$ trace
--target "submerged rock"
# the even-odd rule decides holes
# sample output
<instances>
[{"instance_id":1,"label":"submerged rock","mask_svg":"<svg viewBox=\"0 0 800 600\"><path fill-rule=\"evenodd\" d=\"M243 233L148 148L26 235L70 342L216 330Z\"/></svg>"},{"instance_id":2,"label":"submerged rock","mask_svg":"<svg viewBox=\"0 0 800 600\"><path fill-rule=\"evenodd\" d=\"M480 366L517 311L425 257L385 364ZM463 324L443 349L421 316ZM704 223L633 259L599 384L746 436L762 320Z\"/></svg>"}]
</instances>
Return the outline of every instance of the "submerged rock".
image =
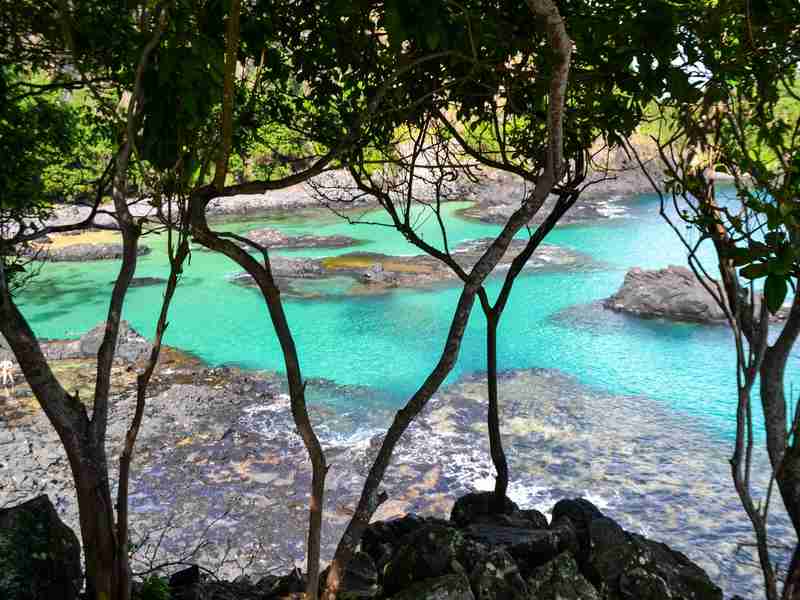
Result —
<instances>
[{"instance_id":1,"label":"submerged rock","mask_svg":"<svg viewBox=\"0 0 800 600\"><path fill-rule=\"evenodd\" d=\"M15 507L0 510L0 598L12 600L74 600L82 585L81 578L80 545L74 532L62 522L48 497L43 495Z\"/></svg>"}]
</instances>

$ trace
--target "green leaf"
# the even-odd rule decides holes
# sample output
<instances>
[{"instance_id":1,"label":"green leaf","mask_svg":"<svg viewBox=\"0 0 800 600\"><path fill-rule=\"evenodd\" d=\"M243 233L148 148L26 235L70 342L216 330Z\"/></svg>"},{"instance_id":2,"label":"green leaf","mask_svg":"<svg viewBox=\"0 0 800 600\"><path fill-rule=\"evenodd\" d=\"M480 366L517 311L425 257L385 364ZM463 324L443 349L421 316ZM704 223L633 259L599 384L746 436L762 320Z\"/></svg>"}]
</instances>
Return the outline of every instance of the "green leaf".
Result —
<instances>
[{"instance_id":1,"label":"green leaf","mask_svg":"<svg viewBox=\"0 0 800 600\"><path fill-rule=\"evenodd\" d=\"M740 270L740 275L747 279L757 279L766 276L768 273L768 265L765 263L753 263L746 266Z\"/></svg>"},{"instance_id":2,"label":"green leaf","mask_svg":"<svg viewBox=\"0 0 800 600\"><path fill-rule=\"evenodd\" d=\"M764 290L765 298L769 312L774 315L780 310L788 293L788 285L785 277L772 274L767 277Z\"/></svg>"},{"instance_id":3,"label":"green leaf","mask_svg":"<svg viewBox=\"0 0 800 600\"><path fill-rule=\"evenodd\" d=\"M426 34L426 41L430 50L435 50L438 48L441 37L439 30L429 30Z\"/></svg>"}]
</instances>

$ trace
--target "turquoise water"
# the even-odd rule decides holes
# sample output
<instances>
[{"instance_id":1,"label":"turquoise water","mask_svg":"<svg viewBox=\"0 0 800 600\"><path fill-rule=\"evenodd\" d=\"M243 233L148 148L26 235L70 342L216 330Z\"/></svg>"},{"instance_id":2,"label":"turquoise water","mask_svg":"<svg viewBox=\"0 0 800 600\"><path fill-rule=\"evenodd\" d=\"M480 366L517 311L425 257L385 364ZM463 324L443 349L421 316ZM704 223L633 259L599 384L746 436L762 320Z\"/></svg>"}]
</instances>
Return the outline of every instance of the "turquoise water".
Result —
<instances>
[{"instance_id":1,"label":"turquoise water","mask_svg":"<svg viewBox=\"0 0 800 600\"><path fill-rule=\"evenodd\" d=\"M628 203L628 217L596 224L564 227L552 233L547 242L572 248L593 257L594 263L567 271L529 274L519 279L502 321L498 353L501 368L545 367L563 370L585 383L615 394L644 395L656 400L718 437L732 436L735 400L733 351L726 328L641 320L615 314L586 305L611 295L622 282L626 269L633 266L652 268L685 263L685 250L658 214L657 199L644 195ZM296 339L305 376L332 379L339 383L371 386L381 390L381 401L400 405L423 380L439 356L459 290L453 287L422 291L398 291L380 297L337 298L343 282L332 281L327 290L335 295L321 300L285 300L286 308ZM173 304L166 342L193 352L211 364L234 363L254 369L282 370L282 358L262 301L256 291L231 284L227 278L239 271L235 264L220 255L196 250ZM23 311L38 334L50 338L75 337L103 320L118 263L102 261L84 264L47 264L40 279L22 297ZM217 228L240 232L269 225L290 233L344 234L364 241L355 249L400 254L418 254L394 229L373 225L350 225L331 214L300 212L268 220L219 224ZM162 294L160 285L130 290L124 316L145 335L151 335ZM462 374L484 369L483 315L476 306L452 380ZM464 203L446 207L450 244L494 234L498 227L460 219L456 212ZM136 276L167 276L159 238L150 238L154 253L141 259ZM796 352L790 361L787 379L791 389L800 390L800 355ZM420 229L426 240L441 243L436 224L422 215ZM318 256L351 252L347 249L294 251L286 254ZM358 400L331 397L330 401L350 408ZM369 213L363 219L386 221L379 213ZM488 286L496 293L498 280Z\"/></svg>"}]
</instances>

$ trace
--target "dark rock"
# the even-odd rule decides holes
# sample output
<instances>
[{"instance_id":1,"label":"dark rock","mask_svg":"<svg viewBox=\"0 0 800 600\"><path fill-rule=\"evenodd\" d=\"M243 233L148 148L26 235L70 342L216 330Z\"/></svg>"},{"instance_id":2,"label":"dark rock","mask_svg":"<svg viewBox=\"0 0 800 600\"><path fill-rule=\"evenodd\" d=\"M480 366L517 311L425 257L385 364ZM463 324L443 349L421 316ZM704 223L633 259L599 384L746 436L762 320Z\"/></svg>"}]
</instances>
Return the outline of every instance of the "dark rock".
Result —
<instances>
[{"instance_id":1,"label":"dark rock","mask_svg":"<svg viewBox=\"0 0 800 600\"><path fill-rule=\"evenodd\" d=\"M257 586L267 598L287 596L291 594L298 594L305 591L306 583L306 577L296 568L284 576L278 577L273 579L270 587L266 587L266 578L259 581Z\"/></svg>"},{"instance_id":2,"label":"dark rock","mask_svg":"<svg viewBox=\"0 0 800 600\"><path fill-rule=\"evenodd\" d=\"M709 578L705 572L681 553L673 550L663 544L651 541L637 534L626 532L609 518L594 519L590 524L591 552L587 573L590 580L603 591L607 600L661 600L665 598L676 600L722 600L722 592Z\"/></svg>"},{"instance_id":3,"label":"dark rock","mask_svg":"<svg viewBox=\"0 0 800 600\"><path fill-rule=\"evenodd\" d=\"M463 574L451 574L440 577L428 579L415 583L391 597L390 600L475 600L468 581Z\"/></svg>"},{"instance_id":4,"label":"dark rock","mask_svg":"<svg viewBox=\"0 0 800 600\"><path fill-rule=\"evenodd\" d=\"M375 598L381 590L378 584L378 572L371 557L363 552L356 552L348 564L344 574L340 588L337 595L337 600L354 600ZM320 588L324 586L329 569L325 569L320 576Z\"/></svg>"},{"instance_id":5,"label":"dark rock","mask_svg":"<svg viewBox=\"0 0 800 600\"><path fill-rule=\"evenodd\" d=\"M37 258L54 262L76 262L98 260L108 260L121 259L123 254L123 245L119 243L98 244L84 243L79 243L61 247L56 249L49 249L45 252L37 255ZM144 245L137 246L137 256L148 255L151 251L149 247Z\"/></svg>"},{"instance_id":6,"label":"dark rock","mask_svg":"<svg viewBox=\"0 0 800 600\"><path fill-rule=\"evenodd\" d=\"M601 511L591 502L583 498L576 498L572 499L563 499L557 502L552 511L552 526L555 527L572 525L575 530L579 547L575 554L582 569L585 564L590 552L589 533L589 525L593 520L604 517Z\"/></svg>"},{"instance_id":7,"label":"dark rock","mask_svg":"<svg viewBox=\"0 0 800 600\"><path fill-rule=\"evenodd\" d=\"M570 519L577 529L588 529L589 523L593 520L604 516L602 512L591 502L583 498L577 498L573 499L563 499L557 502L552 511L552 518L553 522L559 520L563 515Z\"/></svg>"},{"instance_id":8,"label":"dark rock","mask_svg":"<svg viewBox=\"0 0 800 600\"><path fill-rule=\"evenodd\" d=\"M484 522L487 515L494 515L493 507L495 496L494 492L476 492L467 494L457 499L451 511L450 520L460 527L465 527L473 523ZM502 514L509 515L518 511L518 506L512 501L507 496L504 500Z\"/></svg>"},{"instance_id":9,"label":"dark rock","mask_svg":"<svg viewBox=\"0 0 800 600\"><path fill-rule=\"evenodd\" d=\"M383 571L383 587L387 595L403 590L413 583L425 579L434 578L453 573L463 574L464 568L458 561L460 547L463 543L463 536L459 531L447 525L432 523L419 529L406 538L406 542L396 553Z\"/></svg>"},{"instance_id":10,"label":"dark rock","mask_svg":"<svg viewBox=\"0 0 800 600\"><path fill-rule=\"evenodd\" d=\"M528 588L520 573L518 566L510 555L503 550L494 550L470 573L470 583L476 600L494 600L498 599L511 600L524 600L528 598Z\"/></svg>"},{"instance_id":11,"label":"dark rock","mask_svg":"<svg viewBox=\"0 0 800 600\"><path fill-rule=\"evenodd\" d=\"M178 571L171 576L169 580L169 586L172 588L191 586L200 582L200 571L198 565L192 565L182 570Z\"/></svg>"},{"instance_id":12,"label":"dark rock","mask_svg":"<svg viewBox=\"0 0 800 600\"><path fill-rule=\"evenodd\" d=\"M150 351L150 342L133 329L127 321L120 321L115 358L119 358L130 362L134 362L147 355ZM80 338L79 345L81 356L86 357L96 356L104 337L106 324L101 323Z\"/></svg>"},{"instance_id":13,"label":"dark rock","mask_svg":"<svg viewBox=\"0 0 800 600\"><path fill-rule=\"evenodd\" d=\"M721 322L725 320L724 312L703 285L688 268L674 265L660 270L646 270L639 268L632 268L627 272L623 283L618 291L604 302L605 307L646 317L661 317L680 321L703 322Z\"/></svg>"},{"instance_id":14,"label":"dark rock","mask_svg":"<svg viewBox=\"0 0 800 600\"><path fill-rule=\"evenodd\" d=\"M562 553L548 563L537 568L529 578L527 583L530 591L530 597L539 600L601 600L598 592L586 578L581 574L573 557L568 553Z\"/></svg>"},{"instance_id":15,"label":"dark rock","mask_svg":"<svg viewBox=\"0 0 800 600\"><path fill-rule=\"evenodd\" d=\"M139 287L143 287L166 284L167 280L163 278L155 277L139 277L131 279L130 287L134 288ZM113 286L116 282L110 282Z\"/></svg>"},{"instance_id":16,"label":"dark rock","mask_svg":"<svg viewBox=\"0 0 800 600\"><path fill-rule=\"evenodd\" d=\"M537 510L533 509L525 509L517 512L514 516L520 519L524 523L528 523L530 528L535 529L544 529L548 528L548 521L544 514Z\"/></svg>"},{"instance_id":17,"label":"dark rock","mask_svg":"<svg viewBox=\"0 0 800 600\"><path fill-rule=\"evenodd\" d=\"M529 569L546 563L564 551L575 551L578 546L575 531L570 527L562 527L554 529L538 530L493 525L489 524L477 524L467 527L464 531L465 536L484 544L490 548L505 548L523 569Z\"/></svg>"},{"instance_id":18,"label":"dark rock","mask_svg":"<svg viewBox=\"0 0 800 600\"><path fill-rule=\"evenodd\" d=\"M649 318L664 318L672 320L705 323L724 323L726 319L724 311L691 270L685 267L672 265L666 268L658 270L647 270L636 267L629 270L620 289L603 302L605 308ZM786 320L789 313L789 307L785 305L770 319L774 321ZM713 288L719 283L715 280L707 279L706 283ZM762 296L756 295L755 301L757 313Z\"/></svg>"},{"instance_id":19,"label":"dark rock","mask_svg":"<svg viewBox=\"0 0 800 600\"><path fill-rule=\"evenodd\" d=\"M48 497L43 495L11 508L0 510L0 598L12 600L74 600L81 585L82 577L79 542L74 532L62 522Z\"/></svg>"},{"instance_id":20,"label":"dark rock","mask_svg":"<svg viewBox=\"0 0 800 600\"><path fill-rule=\"evenodd\" d=\"M399 541L405 538L418 529L425 525L425 519L413 514L409 514L404 517L392 520L372 523L363 533L361 543L361 549L372 558L378 570L382 570L385 565L389 562L399 546Z\"/></svg>"}]
</instances>

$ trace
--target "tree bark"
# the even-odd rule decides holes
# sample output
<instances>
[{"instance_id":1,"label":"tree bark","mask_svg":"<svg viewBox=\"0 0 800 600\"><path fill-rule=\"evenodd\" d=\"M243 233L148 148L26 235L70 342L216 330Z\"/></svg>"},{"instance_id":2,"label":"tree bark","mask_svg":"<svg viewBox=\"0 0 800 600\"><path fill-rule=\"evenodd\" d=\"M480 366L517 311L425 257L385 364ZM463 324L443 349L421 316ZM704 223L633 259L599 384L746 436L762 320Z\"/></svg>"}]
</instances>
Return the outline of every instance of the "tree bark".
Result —
<instances>
[{"instance_id":1,"label":"tree bark","mask_svg":"<svg viewBox=\"0 0 800 600\"><path fill-rule=\"evenodd\" d=\"M356 509L337 547L328 575L323 600L335 600L341 585L345 570L363 534L380 502L379 487L398 441L411 423L421 411L452 369L457 359L475 297L485 280L499 262L515 235L538 211L562 174L563 156L563 112L572 51L572 42L567 33L557 7L551 0L528 0L532 12L543 19L558 59L551 78L548 117L548 156L545 168L531 195L509 219L501 232L473 267L461 292L440 360L421 386L402 409L397 412L368 474Z\"/></svg>"},{"instance_id":2,"label":"tree bark","mask_svg":"<svg viewBox=\"0 0 800 600\"><path fill-rule=\"evenodd\" d=\"M271 274L268 254L263 247L264 265L259 264L251 255L229 240L223 239L208 228L204 213L207 200L199 196L193 199L191 212L193 239L209 249L226 255L251 275L258 286L266 303L270 318L282 349L288 382L292 415L296 426L305 446L312 465L312 486L309 513L309 527L307 543L307 565L308 579L306 591L307 598L315 600L319 592L319 570L324 489L327 466L323 450L309 417L305 396L305 385L295 344L280 297L280 292ZM258 246L245 238L239 240Z\"/></svg>"}]
</instances>

